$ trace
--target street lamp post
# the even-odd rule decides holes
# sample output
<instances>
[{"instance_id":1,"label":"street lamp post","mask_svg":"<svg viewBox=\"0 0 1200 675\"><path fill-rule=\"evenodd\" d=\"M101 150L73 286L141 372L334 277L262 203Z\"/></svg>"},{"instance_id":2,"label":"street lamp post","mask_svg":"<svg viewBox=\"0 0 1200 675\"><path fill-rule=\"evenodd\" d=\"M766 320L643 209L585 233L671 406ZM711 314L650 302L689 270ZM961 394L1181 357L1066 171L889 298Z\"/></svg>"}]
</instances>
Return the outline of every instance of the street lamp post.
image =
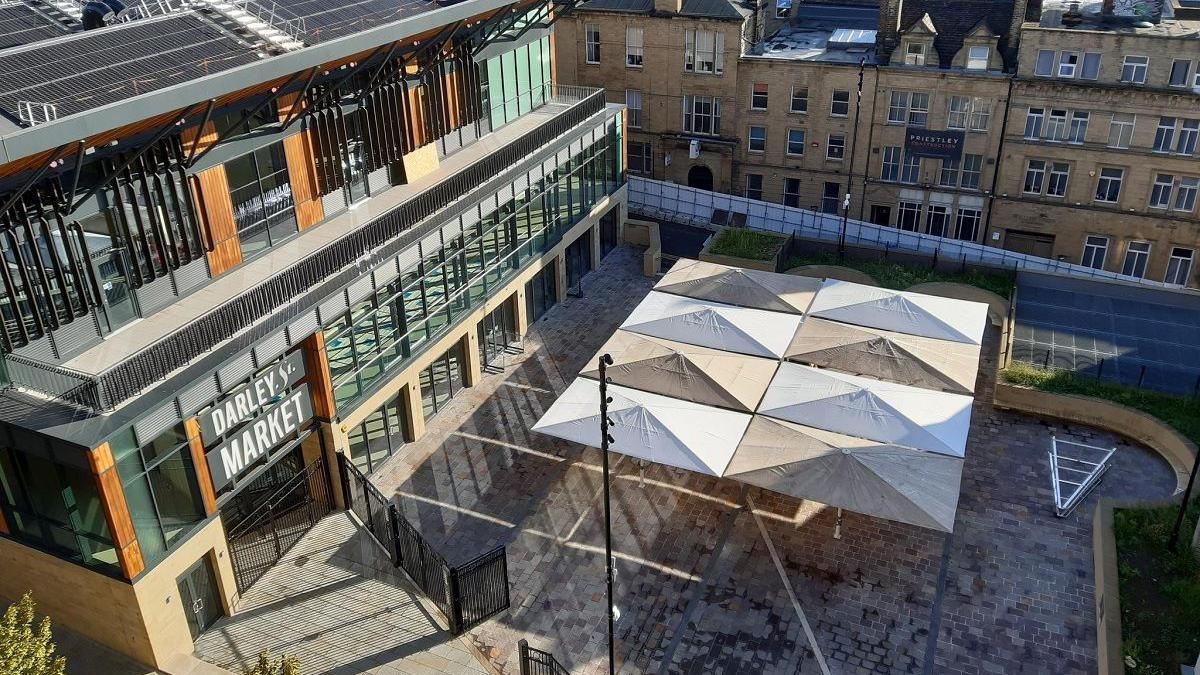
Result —
<instances>
[{"instance_id":1,"label":"street lamp post","mask_svg":"<svg viewBox=\"0 0 1200 675\"><path fill-rule=\"evenodd\" d=\"M849 169L847 176L846 194L844 199L838 247L839 256L844 256L849 204L854 171L854 164L856 155L858 135L860 120L862 92L865 74L865 58L861 58L859 66L852 140Z\"/></svg>"},{"instance_id":2,"label":"street lamp post","mask_svg":"<svg viewBox=\"0 0 1200 675\"><path fill-rule=\"evenodd\" d=\"M614 359L606 353L599 357L601 446L602 456L602 472L604 507L605 541L605 562L607 593L607 631L609 674L615 675L614 613L613 584L614 575L612 561L612 550L609 481L609 447L613 440L609 433L609 428L612 424L608 417L608 404L612 402L607 392L608 379L606 373L607 366L612 365Z\"/></svg>"},{"instance_id":3,"label":"street lamp post","mask_svg":"<svg viewBox=\"0 0 1200 675\"><path fill-rule=\"evenodd\" d=\"M1194 461L1190 477L1181 502L1171 537L1169 541L1168 546L1171 551L1177 551L1179 538L1183 523L1191 498L1198 471L1200 471L1200 455L1198 455Z\"/></svg>"}]
</instances>

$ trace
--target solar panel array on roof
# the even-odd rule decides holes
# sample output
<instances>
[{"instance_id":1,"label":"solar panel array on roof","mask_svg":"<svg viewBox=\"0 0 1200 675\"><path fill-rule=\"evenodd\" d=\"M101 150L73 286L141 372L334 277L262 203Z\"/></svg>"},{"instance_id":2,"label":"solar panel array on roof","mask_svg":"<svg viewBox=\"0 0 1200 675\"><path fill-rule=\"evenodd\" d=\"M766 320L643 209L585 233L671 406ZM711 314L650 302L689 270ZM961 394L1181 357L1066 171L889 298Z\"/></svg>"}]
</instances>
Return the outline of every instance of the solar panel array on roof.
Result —
<instances>
[{"instance_id":1,"label":"solar panel array on roof","mask_svg":"<svg viewBox=\"0 0 1200 675\"><path fill-rule=\"evenodd\" d=\"M278 5L305 19L306 28L305 40L311 44L322 42L359 32L435 9L437 4L424 0L342 0L335 2L328 0L279 0Z\"/></svg>"},{"instance_id":2,"label":"solar panel array on roof","mask_svg":"<svg viewBox=\"0 0 1200 675\"><path fill-rule=\"evenodd\" d=\"M1012 360L1037 367L1069 370L1126 384L1176 394L1191 395L1200 390L1200 297L1186 293L1047 275L1021 273L1018 278Z\"/></svg>"},{"instance_id":3,"label":"solar panel array on roof","mask_svg":"<svg viewBox=\"0 0 1200 675\"><path fill-rule=\"evenodd\" d=\"M70 31L67 27L39 13L24 4L0 4L0 50L65 35Z\"/></svg>"},{"instance_id":4,"label":"solar panel array on roof","mask_svg":"<svg viewBox=\"0 0 1200 675\"><path fill-rule=\"evenodd\" d=\"M0 111L16 121L19 100L55 106L58 117L62 117L236 67L259 59L254 48L225 34L192 13L188 12L132 22L113 27L76 34L52 42L0 52Z\"/></svg>"}]
</instances>

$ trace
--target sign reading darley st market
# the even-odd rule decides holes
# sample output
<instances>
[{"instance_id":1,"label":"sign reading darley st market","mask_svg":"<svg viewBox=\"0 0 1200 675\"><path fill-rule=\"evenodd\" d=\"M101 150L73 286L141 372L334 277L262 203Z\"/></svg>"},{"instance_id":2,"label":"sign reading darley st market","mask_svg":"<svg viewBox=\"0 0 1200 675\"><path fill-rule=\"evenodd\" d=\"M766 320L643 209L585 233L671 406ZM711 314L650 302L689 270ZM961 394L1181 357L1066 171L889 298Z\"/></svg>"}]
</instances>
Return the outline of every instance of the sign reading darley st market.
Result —
<instances>
[{"instance_id":1,"label":"sign reading darley st market","mask_svg":"<svg viewBox=\"0 0 1200 675\"><path fill-rule=\"evenodd\" d=\"M233 435L224 443L207 453L207 460L215 489L220 489L297 430L314 415L308 387L304 386L286 395L279 403L267 409L255 419Z\"/></svg>"},{"instance_id":2,"label":"sign reading darley st market","mask_svg":"<svg viewBox=\"0 0 1200 675\"><path fill-rule=\"evenodd\" d=\"M259 410L273 403L278 396L287 390L304 375L303 355L297 351L291 353L280 362L249 383L225 396L208 411L199 417L201 433L206 445L255 415Z\"/></svg>"}]
</instances>

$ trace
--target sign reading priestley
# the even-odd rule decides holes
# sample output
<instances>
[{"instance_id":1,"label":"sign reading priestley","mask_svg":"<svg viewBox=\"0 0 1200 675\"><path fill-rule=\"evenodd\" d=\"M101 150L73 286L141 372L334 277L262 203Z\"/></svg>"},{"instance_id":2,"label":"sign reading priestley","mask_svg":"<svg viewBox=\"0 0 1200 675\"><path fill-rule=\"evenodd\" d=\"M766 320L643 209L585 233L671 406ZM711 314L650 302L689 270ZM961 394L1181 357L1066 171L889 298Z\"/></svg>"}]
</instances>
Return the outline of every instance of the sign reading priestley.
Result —
<instances>
[{"instance_id":1,"label":"sign reading priestley","mask_svg":"<svg viewBox=\"0 0 1200 675\"><path fill-rule=\"evenodd\" d=\"M961 158L963 148L964 132L952 130L938 131L910 127L906 129L905 150L906 154L914 156L957 160Z\"/></svg>"},{"instance_id":2,"label":"sign reading priestley","mask_svg":"<svg viewBox=\"0 0 1200 675\"><path fill-rule=\"evenodd\" d=\"M305 374L302 353L293 352L249 383L229 393L198 419L205 446L224 435L224 442L207 452L206 456L215 489L220 489L291 435L313 416L312 404L308 386L291 389Z\"/></svg>"}]
</instances>

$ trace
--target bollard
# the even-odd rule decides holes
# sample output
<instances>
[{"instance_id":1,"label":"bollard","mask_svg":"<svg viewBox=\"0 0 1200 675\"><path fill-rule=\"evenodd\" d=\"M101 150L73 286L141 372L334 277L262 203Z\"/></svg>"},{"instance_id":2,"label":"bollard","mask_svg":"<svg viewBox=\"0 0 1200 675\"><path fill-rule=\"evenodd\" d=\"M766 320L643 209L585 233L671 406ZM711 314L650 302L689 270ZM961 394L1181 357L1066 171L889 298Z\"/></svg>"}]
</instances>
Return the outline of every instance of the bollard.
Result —
<instances>
[{"instance_id":1,"label":"bollard","mask_svg":"<svg viewBox=\"0 0 1200 675\"><path fill-rule=\"evenodd\" d=\"M1138 388L1141 388L1143 384L1145 373L1146 375L1146 366L1142 364L1140 371L1138 380L1137 385Z\"/></svg>"},{"instance_id":2,"label":"bollard","mask_svg":"<svg viewBox=\"0 0 1200 675\"><path fill-rule=\"evenodd\" d=\"M1106 359L1101 358L1098 365L1097 378L1102 378L1103 374L1104 367Z\"/></svg>"}]
</instances>

